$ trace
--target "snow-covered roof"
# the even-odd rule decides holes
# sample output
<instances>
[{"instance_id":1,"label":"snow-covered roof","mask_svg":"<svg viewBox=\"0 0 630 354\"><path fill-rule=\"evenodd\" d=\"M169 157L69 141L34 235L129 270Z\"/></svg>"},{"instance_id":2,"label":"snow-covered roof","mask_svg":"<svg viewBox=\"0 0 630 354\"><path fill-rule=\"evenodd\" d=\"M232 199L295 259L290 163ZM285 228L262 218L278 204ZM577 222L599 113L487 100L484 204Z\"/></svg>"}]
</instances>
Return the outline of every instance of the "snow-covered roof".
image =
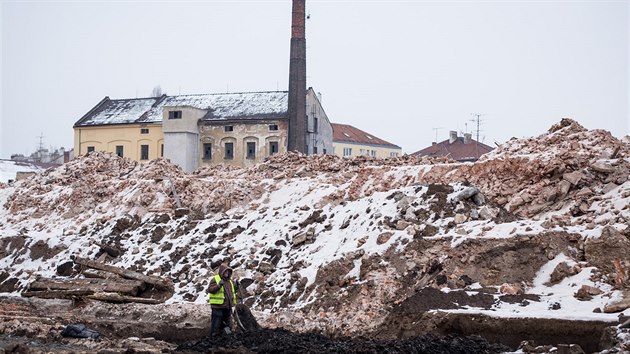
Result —
<instances>
[{"instance_id":1,"label":"snow-covered roof","mask_svg":"<svg viewBox=\"0 0 630 354\"><path fill-rule=\"evenodd\" d=\"M286 118L288 110L288 91L269 91L264 92L229 93L167 96L148 98L126 99L118 99L114 100L106 97L83 117L75 123L75 127L80 126L87 126L138 123L154 123L161 122L163 107L167 106L171 107L184 106L207 110L204 120L249 119Z\"/></svg>"}]
</instances>

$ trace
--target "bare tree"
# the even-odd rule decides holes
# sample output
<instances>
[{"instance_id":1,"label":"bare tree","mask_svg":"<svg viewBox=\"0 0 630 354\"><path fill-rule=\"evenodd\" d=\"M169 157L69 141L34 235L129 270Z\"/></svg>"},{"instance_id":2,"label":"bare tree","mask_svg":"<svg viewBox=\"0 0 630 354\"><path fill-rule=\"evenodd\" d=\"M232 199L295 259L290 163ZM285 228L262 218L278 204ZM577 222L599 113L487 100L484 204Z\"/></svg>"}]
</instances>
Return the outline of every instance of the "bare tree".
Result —
<instances>
[{"instance_id":1,"label":"bare tree","mask_svg":"<svg viewBox=\"0 0 630 354\"><path fill-rule=\"evenodd\" d=\"M158 85L154 87L152 91L151 97L158 97L163 95L167 93L163 92L160 85Z\"/></svg>"}]
</instances>

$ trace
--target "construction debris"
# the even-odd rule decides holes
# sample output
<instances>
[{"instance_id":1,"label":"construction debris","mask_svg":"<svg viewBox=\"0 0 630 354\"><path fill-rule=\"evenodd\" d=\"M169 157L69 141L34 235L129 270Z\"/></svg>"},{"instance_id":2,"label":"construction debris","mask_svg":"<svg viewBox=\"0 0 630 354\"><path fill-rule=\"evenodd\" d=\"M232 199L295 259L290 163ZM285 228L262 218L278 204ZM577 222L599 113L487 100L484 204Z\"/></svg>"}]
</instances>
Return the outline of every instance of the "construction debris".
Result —
<instances>
[{"instance_id":1,"label":"construction debris","mask_svg":"<svg viewBox=\"0 0 630 354\"><path fill-rule=\"evenodd\" d=\"M87 298L95 300L111 302L133 302L149 304L161 303L172 296L173 290L173 284L171 280L166 278L147 275L79 257L73 257L74 263L97 270L86 270L87 276L83 279L64 279L40 278L29 284L27 291L22 292L22 296L26 297L55 298L66 299ZM149 297L138 297L142 294L148 295Z\"/></svg>"},{"instance_id":2,"label":"construction debris","mask_svg":"<svg viewBox=\"0 0 630 354\"><path fill-rule=\"evenodd\" d=\"M493 317L497 328L505 328L504 316L522 324L537 316L570 323L575 342L590 352L599 348L587 338L599 338L602 330L623 307L630 261L630 139L620 140L601 130L588 130L571 120L563 120L538 138L512 139L474 163L412 158L378 159L370 157L342 158L327 155L307 156L293 153L272 156L254 167L207 166L187 175L164 159L142 164L109 154L93 153L0 190L0 291L50 297L52 292L63 298L100 298L109 301L164 301L166 305L205 304L208 281L219 264L228 262L244 285L243 298L264 327L281 327L299 331L314 331L336 336L374 333L394 337L448 332L450 325L481 316ZM43 278L50 285L64 279L82 280L89 286L34 290L27 287ZM143 283L136 291L106 292L121 280ZM484 328L478 322L465 328ZM573 319L593 322L583 326ZM554 327L545 328L549 339Z\"/></svg>"}]
</instances>

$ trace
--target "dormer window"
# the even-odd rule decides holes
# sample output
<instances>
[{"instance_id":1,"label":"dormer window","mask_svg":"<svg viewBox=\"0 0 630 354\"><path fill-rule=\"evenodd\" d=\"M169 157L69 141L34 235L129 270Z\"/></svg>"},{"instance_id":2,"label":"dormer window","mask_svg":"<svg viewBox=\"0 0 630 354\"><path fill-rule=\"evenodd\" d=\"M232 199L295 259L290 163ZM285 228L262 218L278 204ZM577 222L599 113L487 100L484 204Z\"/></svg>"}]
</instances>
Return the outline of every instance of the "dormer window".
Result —
<instances>
[{"instance_id":1,"label":"dormer window","mask_svg":"<svg viewBox=\"0 0 630 354\"><path fill-rule=\"evenodd\" d=\"M167 119L182 119L182 111L169 111L169 118Z\"/></svg>"}]
</instances>

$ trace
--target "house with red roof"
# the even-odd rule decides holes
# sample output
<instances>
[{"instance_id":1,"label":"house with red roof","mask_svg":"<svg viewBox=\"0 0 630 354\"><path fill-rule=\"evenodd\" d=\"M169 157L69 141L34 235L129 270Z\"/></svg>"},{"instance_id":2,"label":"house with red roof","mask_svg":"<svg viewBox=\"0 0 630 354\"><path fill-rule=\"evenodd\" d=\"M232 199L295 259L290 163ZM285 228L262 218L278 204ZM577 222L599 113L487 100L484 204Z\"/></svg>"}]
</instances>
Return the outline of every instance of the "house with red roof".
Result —
<instances>
[{"instance_id":1,"label":"house with red roof","mask_svg":"<svg viewBox=\"0 0 630 354\"><path fill-rule=\"evenodd\" d=\"M478 160L480 156L493 150L493 148L489 146L472 139L472 134L466 132L463 137L458 136L457 131L450 131L449 139L439 142L433 142L431 146L418 151L412 154L417 156L446 157L461 162L470 162Z\"/></svg>"},{"instance_id":2,"label":"house with red roof","mask_svg":"<svg viewBox=\"0 0 630 354\"><path fill-rule=\"evenodd\" d=\"M397 157L403 154L400 146L391 143L350 125L344 124L331 123L333 130L333 150L335 155L347 157L352 156L366 155L383 158L388 157Z\"/></svg>"}]
</instances>

